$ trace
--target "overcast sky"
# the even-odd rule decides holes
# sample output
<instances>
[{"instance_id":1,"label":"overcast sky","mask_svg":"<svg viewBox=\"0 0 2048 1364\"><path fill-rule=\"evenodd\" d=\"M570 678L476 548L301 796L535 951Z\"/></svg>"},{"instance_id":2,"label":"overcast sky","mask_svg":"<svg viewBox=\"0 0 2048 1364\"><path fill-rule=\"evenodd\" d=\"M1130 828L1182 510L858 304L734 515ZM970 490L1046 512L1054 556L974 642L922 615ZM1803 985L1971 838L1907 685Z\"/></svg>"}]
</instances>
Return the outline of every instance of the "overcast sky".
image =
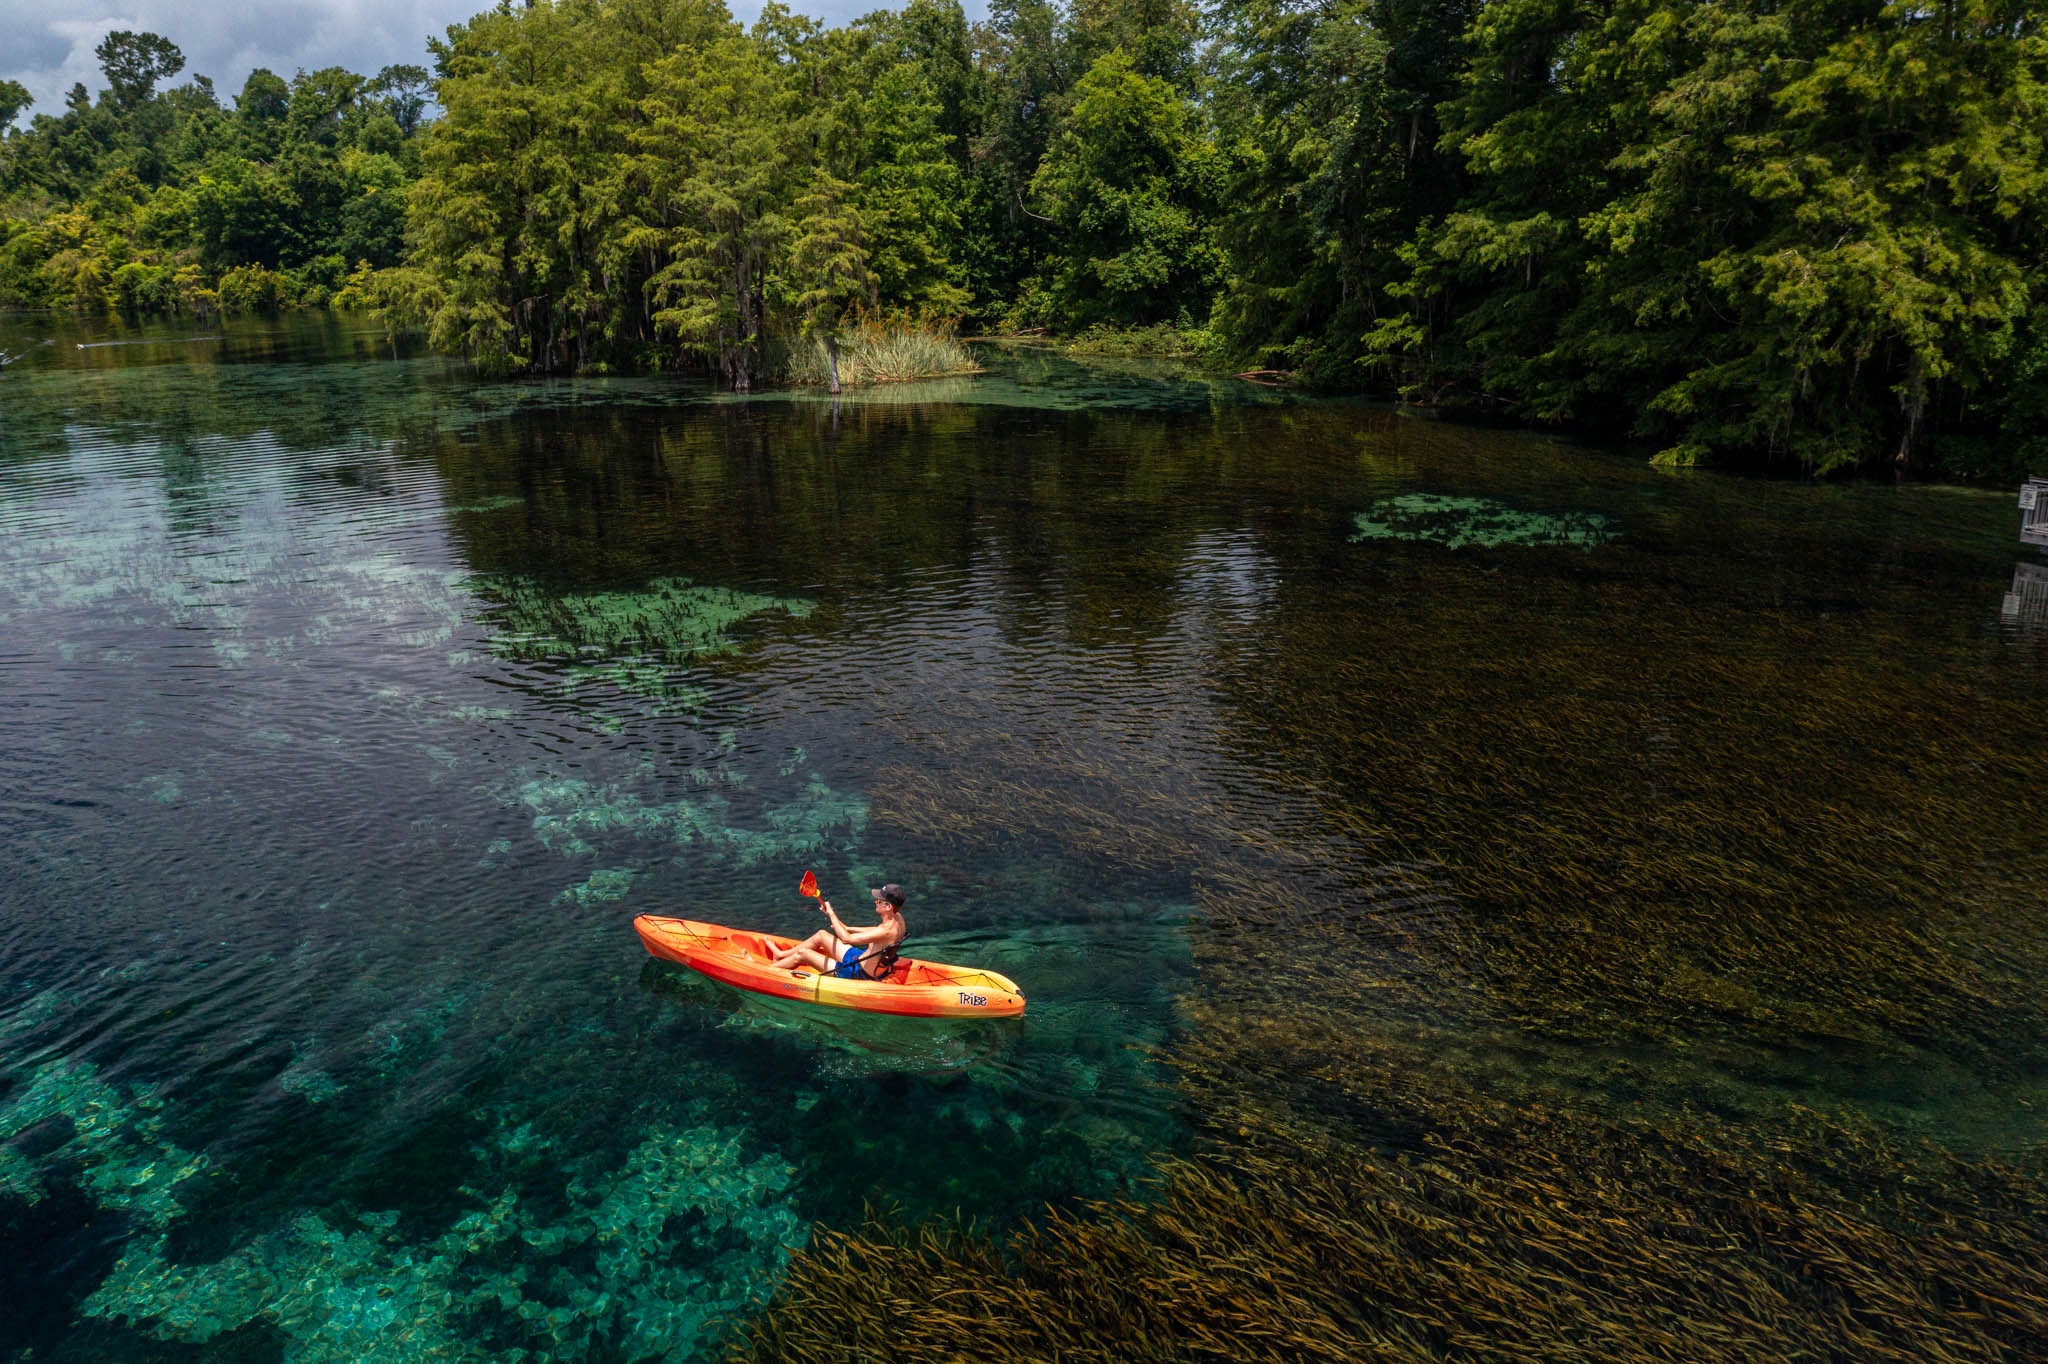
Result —
<instances>
[{"instance_id":1,"label":"overcast sky","mask_svg":"<svg viewBox=\"0 0 2048 1364\"><path fill-rule=\"evenodd\" d=\"M491 0L149 0L0 0L0 78L20 81L37 101L24 120L36 113L62 113L64 93L77 81L96 93L104 86L93 49L108 32L121 29L159 33L179 46L186 59L185 71L165 85L180 83L195 74L210 76L224 104L229 104L253 67L267 67L289 80L295 70L339 66L367 75L393 62L428 65L427 38L441 35L448 25L492 6ZM889 0L796 0L790 8L836 23L886 5ZM750 23L760 10L760 0L727 0L738 19ZM986 0L966 0L971 19L986 14Z\"/></svg>"}]
</instances>

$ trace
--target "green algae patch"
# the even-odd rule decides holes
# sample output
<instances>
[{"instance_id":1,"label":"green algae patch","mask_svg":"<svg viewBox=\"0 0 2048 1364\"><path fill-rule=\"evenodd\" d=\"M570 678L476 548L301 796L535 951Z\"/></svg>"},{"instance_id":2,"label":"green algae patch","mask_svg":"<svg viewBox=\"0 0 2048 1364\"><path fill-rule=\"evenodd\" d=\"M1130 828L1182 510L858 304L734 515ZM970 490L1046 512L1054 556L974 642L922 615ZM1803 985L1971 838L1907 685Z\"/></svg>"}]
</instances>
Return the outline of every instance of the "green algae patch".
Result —
<instances>
[{"instance_id":1,"label":"green algae patch","mask_svg":"<svg viewBox=\"0 0 2048 1364\"><path fill-rule=\"evenodd\" d=\"M556 897L558 902L583 907L601 903L615 902L623 898L630 889L636 873L632 868L608 868L595 872L579 885L564 890Z\"/></svg>"},{"instance_id":2,"label":"green algae patch","mask_svg":"<svg viewBox=\"0 0 2048 1364\"><path fill-rule=\"evenodd\" d=\"M562 688L571 694L596 686L652 701L655 714L699 711L709 699L705 689L681 676L677 669L694 661L735 652L739 646L733 631L748 619L776 610L799 620L811 614L813 602L698 584L683 578L656 579L638 590L594 593L563 593L549 590L528 577L497 575L469 579L464 586L487 603L480 620L490 633L489 648L501 659L555 666Z\"/></svg>"},{"instance_id":3,"label":"green algae patch","mask_svg":"<svg viewBox=\"0 0 2048 1364\"><path fill-rule=\"evenodd\" d=\"M697 584L682 578L657 579L639 590L582 594L553 592L524 577L498 576L471 580L469 587L492 602L484 620L494 631L490 646L502 657L525 661L587 662L599 659L656 659L677 662L735 651L732 629L751 617L776 609L800 619L811 614L812 602Z\"/></svg>"},{"instance_id":4,"label":"green algae patch","mask_svg":"<svg viewBox=\"0 0 2048 1364\"><path fill-rule=\"evenodd\" d=\"M695 857L725 858L743 867L854 849L866 827L869 809L864 797L835 790L815 777L785 802L762 809L758 826L737 822L730 799L716 791L670 801L651 801L629 790L571 779L531 781L518 788L516 803L531 811L534 835L549 852L566 857L594 856L600 844L626 838L668 844ZM600 872L571 894L582 904L585 892L608 873ZM717 773L697 773L716 781Z\"/></svg>"},{"instance_id":5,"label":"green algae patch","mask_svg":"<svg viewBox=\"0 0 2048 1364\"><path fill-rule=\"evenodd\" d=\"M740 865L767 864L801 857L815 857L829 851L853 852L868 821L868 801L858 794L836 790L814 776L788 801L764 810L765 829L729 829L727 843Z\"/></svg>"},{"instance_id":6,"label":"green algae patch","mask_svg":"<svg viewBox=\"0 0 2048 1364\"><path fill-rule=\"evenodd\" d=\"M717 841L725 829L722 819L728 803L714 795L700 801L650 802L635 793L611 786L572 780L530 782L521 787L516 800L532 812L532 826L536 837L547 851L566 857L588 856L596 851L595 841L616 837L657 840L682 845Z\"/></svg>"},{"instance_id":7,"label":"green algae patch","mask_svg":"<svg viewBox=\"0 0 2048 1364\"><path fill-rule=\"evenodd\" d=\"M1564 546L1591 549L1610 541L1619 533L1613 519L1598 513L1575 511L1543 513L1521 509L1490 498L1415 493L1377 500L1370 510L1356 514L1352 543L1381 540L1435 543L1449 549Z\"/></svg>"}]
</instances>

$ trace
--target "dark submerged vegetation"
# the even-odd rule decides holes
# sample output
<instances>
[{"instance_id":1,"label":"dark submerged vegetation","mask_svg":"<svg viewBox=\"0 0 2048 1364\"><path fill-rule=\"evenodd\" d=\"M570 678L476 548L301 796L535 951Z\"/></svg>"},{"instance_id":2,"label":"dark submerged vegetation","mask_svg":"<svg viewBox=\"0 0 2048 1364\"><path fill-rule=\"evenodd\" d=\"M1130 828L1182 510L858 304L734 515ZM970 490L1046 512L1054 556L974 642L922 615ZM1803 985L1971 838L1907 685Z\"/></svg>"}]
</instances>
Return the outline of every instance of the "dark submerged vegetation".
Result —
<instances>
[{"instance_id":1,"label":"dark submerged vegetation","mask_svg":"<svg viewBox=\"0 0 2048 1364\"><path fill-rule=\"evenodd\" d=\"M1417 402L1627 437L1672 464L1761 456L1817 470L1887 466L2006 478L2047 461L2048 43L2037 7L2019 1L1641 0L1591 6L1539 0L1211 0L1004 0L978 25L949 0L919 0L829 29L773 3L745 30L717 0L564 0L480 14L432 43L431 66L250 75L227 108L204 75L159 91L184 60L163 36L117 32L101 47L105 92L83 89L0 138L0 305L203 314L300 305L366 308L498 373L708 367L735 389L777 379L778 356L808 357L859 310L902 318L916 331L1043 329L1113 353L1172 352L1317 387L1378 387ZM20 115L29 92L0 88L0 114Z\"/></svg>"},{"instance_id":2,"label":"dark submerged vegetation","mask_svg":"<svg viewBox=\"0 0 2048 1364\"><path fill-rule=\"evenodd\" d=\"M1984 1167L1944 1167L1853 1133L1820 1129L1792 1148L1731 1154L1712 1123L1679 1138L1560 1112L1385 1106L1388 1118L1428 1125L1419 1149L1393 1156L1356 1153L1244 1113L1231 1153L1167 1161L1157 1201L1059 1213L998 1243L954 1228L904 1228L879 1218L850 1231L817 1231L778 1300L728 1358L850 1360L864 1357L1119 1360L1489 1359L1738 1360L1811 1354L1816 1357L2002 1359L2031 1356L2041 1347L2044 1303L2031 1265L2044 1243L2023 1219L2039 1188ZM1938 1176L1951 1191L1938 1208L1908 1199L1912 1225L1830 1185L1845 1156L1863 1179L1882 1170L1892 1193ZM1381 1105L1394 1097L1379 1085L1351 1083L1347 1097Z\"/></svg>"},{"instance_id":3,"label":"dark submerged vegetation","mask_svg":"<svg viewBox=\"0 0 2048 1364\"><path fill-rule=\"evenodd\" d=\"M1389 550L1371 581L1294 602L1266 625L1279 647L1214 678L1227 707L1216 742L1258 755L1294 816L1245 828L1230 798L1168 755L1136 744L1105 761L1084 737L946 750L879 775L873 819L959 857L989 840L1133 876L1191 867L1199 982L1161 1056L1175 1067L1197 1150L1162 1164L1151 1199L1059 1208L1013 1231L903 1225L884 1211L817 1233L731 1359L958 1359L2025 1359L2048 1349L2048 1298L2040 1275L2048 1165L2038 1123L2048 939L2026 885L2042 873L2029 759L1983 738L2022 724L2028 687L1953 694L1917 678L1909 612L1845 636L1815 619L1806 655L1766 643L1808 609L1763 581L1731 598L1674 561L1663 595L1573 572L1534 571L1514 594L1499 590L1500 559L1431 549L1433 586L1387 592L1404 556ZM1996 1087L2004 1131L1952 1130L1917 1113L1943 1073ZM1796 581L1824 576L1796 505L1759 531ZM1549 632L1526 617L1566 608L1609 620L1631 648ZM1174 554L1140 540L1124 556L1130 579Z\"/></svg>"}]
</instances>

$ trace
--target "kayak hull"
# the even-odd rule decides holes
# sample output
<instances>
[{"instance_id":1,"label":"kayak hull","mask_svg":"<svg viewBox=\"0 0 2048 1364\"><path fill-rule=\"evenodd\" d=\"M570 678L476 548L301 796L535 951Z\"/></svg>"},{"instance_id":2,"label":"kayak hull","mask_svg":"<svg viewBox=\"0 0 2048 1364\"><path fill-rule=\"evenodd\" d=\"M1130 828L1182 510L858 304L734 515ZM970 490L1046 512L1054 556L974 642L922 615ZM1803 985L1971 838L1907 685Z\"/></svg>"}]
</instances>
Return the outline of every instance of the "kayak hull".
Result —
<instances>
[{"instance_id":1,"label":"kayak hull","mask_svg":"<svg viewBox=\"0 0 2048 1364\"><path fill-rule=\"evenodd\" d=\"M794 944L792 939L700 921L642 914L634 919L634 927L649 953L730 985L762 995L875 1014L931 1018L1012 1017L1022 1015L1026 1003L1017 986L1005 976L978 968L903 958L885 980L848 980L800 969L776 969L771 958Z\"/></svg>"}]
</instances>

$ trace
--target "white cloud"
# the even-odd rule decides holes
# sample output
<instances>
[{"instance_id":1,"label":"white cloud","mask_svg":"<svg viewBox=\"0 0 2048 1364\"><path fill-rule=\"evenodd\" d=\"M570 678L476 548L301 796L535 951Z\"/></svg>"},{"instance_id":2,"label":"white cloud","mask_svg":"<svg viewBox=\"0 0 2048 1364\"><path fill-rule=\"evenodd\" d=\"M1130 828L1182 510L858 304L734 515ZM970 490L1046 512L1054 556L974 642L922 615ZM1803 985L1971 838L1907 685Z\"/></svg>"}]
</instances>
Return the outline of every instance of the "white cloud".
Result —
<instances>
[{"instance_id":1,"label":"white cloud","mask_svg":"<svg viewBox=\"0 0 2048 1364\"><path fill-rule=\"evenodd\" d=\"M168 85L202 74L211 77L224 103L230 103L253 68L266 67L289 79L296 70L340 66L366 75L392 63L430 64L426 41L489 6L489 0L229 0L204 6L187 0L123 0L118 11L97 0L0 0L0 34L8 35L0 53L0 78L20 81L35 98L33 113L62 113L65 93L77 81L96 93L105 86L92 50L107 32L123 29L158 33L178 45L186 57L186 69ZM882 5L880 0L801 0L791 7L837 24ZM738 18L749 23L758 13L761 0L728 0ZM971 17L986 13L986 0L967 0Z\"/></svg>"},{"instance_id":2,"label":"white cloud","mask_svg":"<svg viewBox=\"0 0 2048 1364\"><path fill-rule=\"evenodd\" d=\"M134 25L125 17L107 17L99 19L59 19L48 21L42 26L43 52L60 54L55 61L38 72L41 81L32 80L24 73L0 72L0 76L20 80L35 98L37 108L47 111L62 111L62 95L76 82L104 85L93 50L108 32ZM11 8L13 0L0 0Z\"/></svg>"}]
</instances>

